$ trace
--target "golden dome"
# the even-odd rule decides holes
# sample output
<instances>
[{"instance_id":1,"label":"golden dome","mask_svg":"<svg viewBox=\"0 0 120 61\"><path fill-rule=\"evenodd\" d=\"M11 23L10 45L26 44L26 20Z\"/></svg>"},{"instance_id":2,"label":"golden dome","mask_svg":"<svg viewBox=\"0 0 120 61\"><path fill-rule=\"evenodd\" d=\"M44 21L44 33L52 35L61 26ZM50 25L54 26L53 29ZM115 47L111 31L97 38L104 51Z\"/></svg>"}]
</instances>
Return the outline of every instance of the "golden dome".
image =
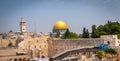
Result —
<instances>
[{"instance_id":1,"label":"golden dome","mask_svg":"<svg viewBox=\"0 0 120 61\"><path fill-rule=\"evenodd\" d=\"M65 22L61 20L60 20L56 21L56 22L53 27L53 29L67 29L67 26Z\"/></svg>"}]
</instances>

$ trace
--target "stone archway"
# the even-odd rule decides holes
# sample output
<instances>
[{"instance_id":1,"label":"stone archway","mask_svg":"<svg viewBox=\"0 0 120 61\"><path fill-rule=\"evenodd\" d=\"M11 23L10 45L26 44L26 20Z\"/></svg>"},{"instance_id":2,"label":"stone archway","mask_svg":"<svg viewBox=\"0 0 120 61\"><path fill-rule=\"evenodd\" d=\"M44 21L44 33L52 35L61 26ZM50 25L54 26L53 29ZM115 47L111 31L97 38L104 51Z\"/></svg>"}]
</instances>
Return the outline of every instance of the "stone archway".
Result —
<instances>
[{"instance_id":1,"label":"stone archway","mask_svg":"<svg viewBox=\"0 0 120 61\"><path fill-rule=\"evenodd\" d=\"M17 61L16 57L14 60L15 61Z\"/></svg>"},{"instance_id":2,"label":"stone archway","mask_svg":"<svg viewBox=\"0 0 120 61\"><path fill-rule=\"evenodd\" d=\"M14 59L9 59L9 61L12 61Z\"/></svg>"},{"instance_id":3,"label":"stone archway","mask_svg":"<svg viewBox=\"0 0 120 61\"><path fill-rule=\"evenodd\" d=\"M28 58L27 61L30 61L30 58Z\"/></svg>"},{"instance_id":4,"label":"stone archway","mask_svg":"<svg viewBox=\"0 0 120 61\"><path fill-rule=\"evenodd\" d=\"M42 56L42 58L45 58L45 56Z\"/></svg>"},{"instance_id":5,"label":"stone archway","mask_svg":"<svg viewBox=\"0 0 120 61\"><path fill-rule=\"evenodd\" d=\"M22 61L22 59L20 57L18 61Z\"/></svg>"},{"instance_id":6,"label":"stone archway","mask_svg":"<svg viewBox=\"0 0 120 61\"><path fill-rule=\"evenodd\" d=\"M23 58L23 61L27 61L26 58Z\"/></svg>"}]
</instances>

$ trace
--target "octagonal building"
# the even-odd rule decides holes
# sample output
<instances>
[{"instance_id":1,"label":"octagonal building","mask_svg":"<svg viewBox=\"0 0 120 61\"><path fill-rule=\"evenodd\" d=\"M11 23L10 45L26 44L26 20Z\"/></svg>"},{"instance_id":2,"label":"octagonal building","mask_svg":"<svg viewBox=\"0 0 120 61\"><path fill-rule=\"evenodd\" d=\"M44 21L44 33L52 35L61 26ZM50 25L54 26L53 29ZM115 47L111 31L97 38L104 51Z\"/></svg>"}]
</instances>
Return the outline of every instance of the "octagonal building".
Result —
<instances>
[{"instance_id":1,"label":"octagonal building","mask_svg":"<svg viewBox=\"0 0 120 61\"><path fill-rule=\"evenodd\" d=\"M61 32L59 33L63 34L65 32L67 32L65 31L69 28L67 28L67 24L63 21L62 20L58 20L58 22L57 20L53 26L53 33Z\"/></svg>"}]
</instances>

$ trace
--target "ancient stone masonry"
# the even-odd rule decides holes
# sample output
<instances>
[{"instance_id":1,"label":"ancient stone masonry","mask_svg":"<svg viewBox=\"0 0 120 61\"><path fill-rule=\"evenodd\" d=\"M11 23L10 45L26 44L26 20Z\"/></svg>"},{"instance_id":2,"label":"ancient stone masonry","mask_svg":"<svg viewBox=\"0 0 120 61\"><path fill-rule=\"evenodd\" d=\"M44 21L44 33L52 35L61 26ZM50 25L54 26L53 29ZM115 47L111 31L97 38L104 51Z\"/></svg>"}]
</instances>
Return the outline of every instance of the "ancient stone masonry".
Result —
<instances>
[{"instance_id":1,"label":"ancient stone masonry","mask_svg":"<svg viewBox=\"0 0 120 61\"><path fill-rule=\"evenodd\" d=\"M49 47L49 52L52 54L49 56L52 56L66 50L80 47L90 46L94 46L99 44L104 43L104 40L99 38L94 38L96 39L65 39L55 40L51 40L51 44L48 44L52 47Z\"/></svg>"},{"instance_id":2,"label":"ancient stone masonry","mask_svg":"<svg viewBox=\"0 0 120 61\"><path fill-rule=\"evenodd\" d=\"M117 37L117 35L102 35L101 38L92 38L78 39L49 39L48 44L49 42L48 46L49 44L49 56L52 56L64 51L67 50L80 47L93 46L95 46L101 44L107 44L111 46L119 46L120 45L120 41Z\"/></svg>"},{"instance_id":3,"label":"ancient stone masonry","mask_svg":"<svg viewBox=\"0 0 120 61\"><path fill-rule=\"evenodd\" d=\"M101 39L104 39L104 43L107 44L109 44L111 46L120 46L120 39L117 38L117 35L103 35L102 34Z\"/></svg>"}]
</instances>

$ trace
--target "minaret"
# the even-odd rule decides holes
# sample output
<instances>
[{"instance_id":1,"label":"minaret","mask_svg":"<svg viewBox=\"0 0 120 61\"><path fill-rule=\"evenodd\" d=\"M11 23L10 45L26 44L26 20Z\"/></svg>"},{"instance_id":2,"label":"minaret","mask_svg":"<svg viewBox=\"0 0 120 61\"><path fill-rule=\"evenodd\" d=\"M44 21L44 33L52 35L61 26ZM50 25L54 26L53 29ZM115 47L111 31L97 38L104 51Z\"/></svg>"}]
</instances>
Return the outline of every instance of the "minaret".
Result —
<instances>
[{"instance_id":1,"label":"minaret","mask_svg":"<svg viewBox=\"0 0 120 61\"><path fill-rule=\"evenodd\" d=\"M24 19L25 18L21 18L20 27L20 31L22 32L26 32L26 23Z\"/></svg>"}]
</instances>

